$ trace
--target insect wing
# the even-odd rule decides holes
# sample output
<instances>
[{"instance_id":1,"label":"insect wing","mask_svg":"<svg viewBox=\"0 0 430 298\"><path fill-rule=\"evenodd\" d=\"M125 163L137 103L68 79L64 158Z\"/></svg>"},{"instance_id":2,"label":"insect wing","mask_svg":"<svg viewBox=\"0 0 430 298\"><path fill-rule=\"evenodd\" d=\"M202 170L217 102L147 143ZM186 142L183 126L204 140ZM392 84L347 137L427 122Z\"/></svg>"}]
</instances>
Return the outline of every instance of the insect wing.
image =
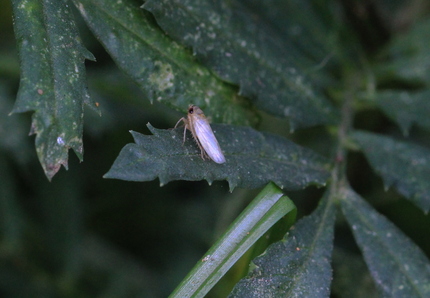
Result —
<instances>
[{"instance_id":1,"label":"insect wing","mask_svg":"<svg viewBox=\"0 0 430 298\"><path fill-rule=\"evenodd\" d=\"M195 133L201 145L209 157L215 162L219 164L225 163L225 158L218 143L212 130L209 124L206 119L196 119L193 123Z\"/></svg>"}]
</instances>

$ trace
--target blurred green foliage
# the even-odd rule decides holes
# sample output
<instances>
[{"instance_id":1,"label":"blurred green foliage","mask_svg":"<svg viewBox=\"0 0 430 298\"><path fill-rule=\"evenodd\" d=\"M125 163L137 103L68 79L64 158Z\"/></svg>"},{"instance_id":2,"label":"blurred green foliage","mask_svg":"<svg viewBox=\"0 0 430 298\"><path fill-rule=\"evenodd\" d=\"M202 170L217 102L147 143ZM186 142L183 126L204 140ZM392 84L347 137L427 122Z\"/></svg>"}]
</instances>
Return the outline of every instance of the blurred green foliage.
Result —
<instances>
[{"instance_id":1,"label":"blurred green foliage","mask_svg":"<svg viewBox=\"0 0 430 298\"><path fill-rule=\"evenodd\" d=\"M160 188L159 180L141 183L101 178L110 168L122 148L133 141L129 130L150 134L146 126L149 121L156 128L171 128L184 113L173 110L180 108L169 103L149 102L148 95L119 70L110 56L87 28L77 9L73 10L83 43L96 58L97 62L86 61L88 89L93 101L98 103L102 116L87 108L84 117L84 163L70 151L67 171L61 169L49 183L36 156L33 136L29 136L32 113L10 115L18 92L20 75L17 47L13 31L11 2L7 0L0 0L0 194L0 297L167 297L193 266L259 191L236 189L230 194L227 181L217 181L210 186L205 182L174 181ZM378 98L378 90L413 91L427 91L430 85L428 64L424 65L422 73L408 72L408 61L418 69L422 60L430 54L430 48L420 43L414 50L414 41L421 37L415 30L411 36L406 34L420 20L428 23L430 8L426 1L336 1L310 2L316 7L321 6L322 23L336 23L336 32L329 36L338 44L326 58L331 63L318 65L309 75L316 86L324 86L322 91L338 108L351 89L360 94L350 108L354 110L353 128L386 134L393 138L401 138L406 129L410 140L428 151L430 146L428 127L416 120L404 125L379 110L373 99ZM430 217L393 187L388 189L353 141L343 145L350 150L346 156L336 156L334 148L337 141L334 126L313 127L291 132L289 120L267 114L258 110L259 129L284 136L329 158L345 158L346 175L351 187L405 233L426 255L430 257ZM345 219L339 216L335 228L332 293L334 297L369 297L377 294ZM309 187L301 191L285 192L296 204L300 217L312 213L325 189ZM239 262L210 293L210 297L224 297L247 272L249 262ZM232 97L239 88L227 79L226 89ZM331 72L331 78L318 75L319 66ZM249 107L245 92L238 105ZM314 58L322 55L308 49L307 56ZM358 83L345 80L358 75L351 73L359 73ZM142 1L125 1L138 7ZM336 19L325 13L328 6ZM282 1L271 1L275 5L283 5ZM358 269L351 273L351 266Z\"/></svg>"}]
</instances>

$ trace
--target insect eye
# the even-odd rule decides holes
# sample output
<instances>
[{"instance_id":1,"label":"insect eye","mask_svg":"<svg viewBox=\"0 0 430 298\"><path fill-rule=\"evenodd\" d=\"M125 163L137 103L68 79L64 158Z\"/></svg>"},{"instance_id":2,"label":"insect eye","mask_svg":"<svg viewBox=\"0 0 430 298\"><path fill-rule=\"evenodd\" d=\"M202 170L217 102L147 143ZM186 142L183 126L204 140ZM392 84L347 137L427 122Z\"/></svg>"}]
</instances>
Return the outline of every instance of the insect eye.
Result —
<instances>
[{"instance_id":1,"label":"insect eye","mask_svg":"<svg viewBox=\"0 0 430 298\"><path fill-rule=\"evenodd\" d=\"M190 114L193 114L194 110L193 107L190 107L188 111Z\"/></svg>"}]
</instances>

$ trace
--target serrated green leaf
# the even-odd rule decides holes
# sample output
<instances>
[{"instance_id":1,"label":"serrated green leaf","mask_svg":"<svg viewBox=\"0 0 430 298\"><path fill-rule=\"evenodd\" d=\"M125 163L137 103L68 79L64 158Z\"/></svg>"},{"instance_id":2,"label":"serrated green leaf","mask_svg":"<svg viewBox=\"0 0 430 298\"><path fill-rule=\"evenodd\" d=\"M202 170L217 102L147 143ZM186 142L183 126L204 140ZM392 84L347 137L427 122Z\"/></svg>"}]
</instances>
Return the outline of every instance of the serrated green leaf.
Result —
<instances>
[{"instance_id":1,"label":"serrated green leaf","mask_svg":"<svg viewBox=\"0 0 430 298\"><path fill-rule=\"evenodd\" d=\"M311 215L300 220L286 236L284 240L271 245L264 254L254 260L255 268L248 276L240 281L233 290L229 297L328 297L330 292L330 285L332 273L330 262L333 246L333 234L335 215L335 205L326 197L316 211Z\"/></svg>"},{"instance_id":2,"label":"serrated green leaf","mask_svg":"<svg viewBox=\"0 0 430 298\"><path fill-rule=\"evenodd\" d=\"M152 21L152 17L147 14L132 1L128 0L113 1L95 0L73 0L88 25L115 61L117 65L139 85L146 96L151 102L155 100L163 102L181 111L185 111L191 103L199 106L207 111L211 115L214 122L248 125L255 124L257 120L256 116L245 99L237 95L236 89L213 76L208 70L200 65L188 50L174 42Z\"/></svg>"},{"instance_id":3,"label":"serrated green leaf","mask_svg":"<svg viewBox=\"0 0 430 298\"><path fill-rule=\"evenodd\" d=\"M240 127L218 124L211 125L226 158L226 164L217 164L210 160L203 160L200 156L200 150L189 134L187 140L183 146L183 128L168 130L155 129L148 123L148 127L154 135L150 136L131 131L136 144L128 144L124 147L110 170L104 177L133 181L149 181L159 178L162 185L174 180L183 180L194 181L206 179L210 184L215 180L228 180L231 191L237 186L247 188L259 188L271 181L283 188L294 190L301 189L310 184L324 185L329 176L327 160L310 150L295 144L284 138L270 134L258 132L248 127Z\"/></svg>"},{"instance_id":4,"label":"serrated green leaf","mask_svg":"<svg viewBox=\"0 0 430 298\"><path fill-rule=\"evenodd\" d=\"M272 183L266 186L250 204L238 217L231 225L224 235L217 241L205 255L201 262L197 264L173 293L170 297L203 297L241 256L271 227L280 219L287 214L292 212L295 218L295 207L292 201L283 195L282 191Z\"/></svg>"},{"instance_id":5,"label":"serrated green leaf","mask_svg":"<svg viewBox=\"0 0 430 298\"><path fill-rule=\"evenodd\" d=\"M292 129L324 123L333 123L337 121L337 113L330 103L314 90L304 74L304 70L309 67L309 63L304 62L305 57L293 54L299 51L291 44L282 42L283 36L268 26L255 15L250 13L236 1L225 1L219 2L194 0L158 1L149 0L142 6L152 13L162 28L170 35L193 49L202 62L214 71L222 79L240 86L240 93L251 98L257 107L267 112L280 117L289 117Z\"/></svg>"},{"instance_id":6,"label":"serrated green leaf","mask_svg":"<svg viewBox=\"0 0 430 298\"><path fill-rule=\"evenodd\" d=\"M387 91L377 92L374 96L374 102L381 108L384 113L399 125L403 133L407 135L413 123L424 128L430 129L430 90L419 92L410 92L404 91L402 92L391 90Z\"/></svg>"},{"instance_id":7,"label":"serrated green leaf","mask_svg":"<svg viewBox=\"0 0 430 298\"><path fill-rule=\"evenodd\" d=\"M30 134L37 134L35 142L38 156L46 175L50 181L63 164L67 169L68 161L68 152L71 147L82 161L83 156L83 146L82 139L84 103L90 104L90 98L86 89L84 59L95 59L82 45L67 1L33 0L13 0L13 4L15 32L18 45L21 64L21 80L16 103L13 112L21 112L34 111Z\"/></svg>"},{"instance_id":8,"label":"serrated green leaf","mask_svg":"<svg viewBox=\"0 0 430 298\"><path fill-rule=\"evenodd\" d=\"M365 260L378 288L382 293L383 297L430 297L430 262L422 251L407 237L396 227L389 221L375 210L359 196L350 189L344 189L342 195L341 206L346 219L351 227L357 242L364 256Z\"/></svg>"},{"instance_id":9,"label":"serrated green leaf","mask_svg":"<svg viewBox=\"0 0 430 298\"><path fill-rule=\"evenodd\" d=\"M430 30L430 19L426 18L419 22L418 22L406 33L393 40L388 49L388 56L391 60L388 62L377 66L378 75L383 76L393 76L412 82L422 82L430 84L430 40L428 37Z\"/></svg>"},{"instance_id":10,"label":"serrated green leaf","mask_svg":"<svg viewBox=\"0 0 430 298\"><path fill-rule=\"evenodd\" d=\"M430 150L415 144L398 141L389 137L360 131L356 131L352 135L359 144L369 162L373 168L383 179L386 187L394 186L398 191L409 199L427 213L430 208L430 182L428 178L430 177Z\"/></svg>"}]
</instances>

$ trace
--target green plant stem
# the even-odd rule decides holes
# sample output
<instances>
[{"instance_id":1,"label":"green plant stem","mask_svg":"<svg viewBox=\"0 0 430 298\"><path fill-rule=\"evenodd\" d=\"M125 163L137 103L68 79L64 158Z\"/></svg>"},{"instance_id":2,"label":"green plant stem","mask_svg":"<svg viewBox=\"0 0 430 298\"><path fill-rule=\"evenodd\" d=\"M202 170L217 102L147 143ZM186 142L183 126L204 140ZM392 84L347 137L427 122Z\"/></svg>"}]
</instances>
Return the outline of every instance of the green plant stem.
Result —
<instances>
[{"instance_id":1,"label":"green plant stem","mask_svg":"<svg viewBox=\"0 0 430 298\"><path fill-rule=\"evenodd\" d=\"M353 104L354 97L356 93L358 82L358 75L354 75L346 80L346 91L344 94L343 104L341 110L341 120L337 134L337 139L338 139L335 157L334 167L331 174L332 181L330 191L332 195L331 197L338 197L340 188L341 188L347 184L346 175L346 166L347 148L346 144L348 140L348 135L351 128L354 115Z\"/></svg>"}]
</instances>

